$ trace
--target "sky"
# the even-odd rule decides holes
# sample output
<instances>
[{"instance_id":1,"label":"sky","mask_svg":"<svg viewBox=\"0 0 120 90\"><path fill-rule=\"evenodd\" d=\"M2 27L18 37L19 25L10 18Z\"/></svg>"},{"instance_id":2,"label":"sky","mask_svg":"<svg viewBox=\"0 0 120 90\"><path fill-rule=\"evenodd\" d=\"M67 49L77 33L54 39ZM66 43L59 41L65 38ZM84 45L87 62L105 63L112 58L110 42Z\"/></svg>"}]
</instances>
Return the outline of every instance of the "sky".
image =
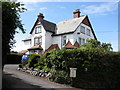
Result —
<instances>
[{"instance_id":1,"label":"sky","mask_svg":"<svg viewBox=\"0 0 120 90\"><path fill-rule=\"evenodd\" d=\"M82 0L83 2L75 2L78 0L76 0L73 2L62 2L62 0L56 0L59 2L41 2L41 0L29 0L32 2L30 2L26 0L23 3L25 4L24 7L27 8L27 11L23 12L25 13L20 14L22 22L24 25L25 30L26 28L26 33L24 34L18 30L19 32L19 33L15 35L16 44L14 45L17 47L15 47L11 50L18 51L24 50L24 43L21 41L24 39L30 35L31 34L29 34L37 18L37 16L41 11L45 17L44 19L52 22L57 24L58 23L61 21L74 18L73 17L73 11L76 9L80 9L81 13L81 15L88 15L90 21L94 30L96 36L98 40L102 42L111 43L114 51L118 51L118 5L117 0L109 0L109 2L93 2L94 0L87 2L85 2ZM22 0L18 0L20 1L22 2Z\"/></svg>"}]
</instances>

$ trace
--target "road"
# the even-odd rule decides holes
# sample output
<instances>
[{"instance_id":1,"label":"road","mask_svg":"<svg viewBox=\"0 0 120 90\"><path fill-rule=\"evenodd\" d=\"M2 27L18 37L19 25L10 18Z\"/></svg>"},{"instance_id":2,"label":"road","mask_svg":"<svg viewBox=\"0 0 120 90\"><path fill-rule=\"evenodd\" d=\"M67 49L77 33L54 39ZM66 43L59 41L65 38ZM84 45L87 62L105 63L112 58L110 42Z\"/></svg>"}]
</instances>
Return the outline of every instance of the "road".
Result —
<instances>
[{"instance_id":1,"label":"road","mask_svg":"<svg viewBox=\"0 0 120 90\"><path fill-rule=\"evenodd\" d=\"M54 82L52 82L41 77L31 75L24 72L18 71L17 69L18 65L14 64L9 64L4 66L2 82L2 86L3 90L5 88L32 88L32 90L43 89L54 89L54 90L62 88L60 89L68 89L77 90L81 90L83 89L79 89L64 85L59 84Z\"/></svg>"}]
</instances>

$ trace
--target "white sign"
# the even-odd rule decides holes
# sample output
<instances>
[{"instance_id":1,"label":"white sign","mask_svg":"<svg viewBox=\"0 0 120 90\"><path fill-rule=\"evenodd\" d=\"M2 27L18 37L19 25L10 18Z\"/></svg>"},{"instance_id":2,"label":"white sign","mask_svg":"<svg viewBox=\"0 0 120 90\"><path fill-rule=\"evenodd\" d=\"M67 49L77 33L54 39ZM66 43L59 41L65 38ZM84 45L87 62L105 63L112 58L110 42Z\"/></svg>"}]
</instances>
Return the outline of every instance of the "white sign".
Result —
<instances>
[{"instance_id":1,"label":"white sign","mask_svg":"<svg viewBox=\"0 0 120 90\"><path fill-rule=\"evenodd\" d=\"M76 72L77 68L70 68L70 77L76 77Z\"/></svg>"}]
</instances>

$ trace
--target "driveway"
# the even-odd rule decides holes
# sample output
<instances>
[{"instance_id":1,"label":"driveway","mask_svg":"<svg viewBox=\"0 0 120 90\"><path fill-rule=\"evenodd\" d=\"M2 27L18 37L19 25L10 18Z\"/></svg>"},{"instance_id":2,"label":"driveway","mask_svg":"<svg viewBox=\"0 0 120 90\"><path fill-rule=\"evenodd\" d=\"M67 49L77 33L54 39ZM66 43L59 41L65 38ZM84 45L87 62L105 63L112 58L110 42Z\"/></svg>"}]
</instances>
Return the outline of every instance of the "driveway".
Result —
<instances>
[{"instance_id":1,"label":"driveway","mask_svg":"<svg viewBox=\"0 0 120 90\"><path fill-rule=\"evenodd\" d=\"M83 90L81 89L74 88L66 85L63 85L49 81L41 77L31 75L24 72L23 72L16 70L18 66L19 65L13 64L7 64L9 65L5 65L4 68L3 73L4 71L2 80L3 82L1 83L3 83L2 87L5 88L34 88L31 90L41 89L39 90L44 89L61 89L59 88L64 89L68 89L79 90Z\"/></svg>"}]
</instances>

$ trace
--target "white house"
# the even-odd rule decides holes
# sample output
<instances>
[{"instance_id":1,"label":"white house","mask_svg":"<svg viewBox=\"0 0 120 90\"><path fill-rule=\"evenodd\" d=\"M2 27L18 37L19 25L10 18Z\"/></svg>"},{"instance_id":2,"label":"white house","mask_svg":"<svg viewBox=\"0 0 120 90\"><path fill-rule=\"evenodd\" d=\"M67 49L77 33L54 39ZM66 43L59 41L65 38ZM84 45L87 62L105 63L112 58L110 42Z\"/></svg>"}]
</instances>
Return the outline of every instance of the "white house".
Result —
<instances>
[{"instance_id":1,"label":"white house","mask_svg":"<svg viewBox=\"0 0 120 90\"><path fill-rule=\"evenodd\" d=\"M30 53L43 53L44 51L48 51L53 49L58 48L60 49L64 47L65 48L76 48L85 43L87 43L87 40L92 39L96 39L96 37L90 22L88 16L86 15L80 15L80 11L81 10L77 9L73 12L73 18L68 20L62 21L57 24L51 22L44 19L44 17L42 13L39 14L37 19L31 31L30 32L30 36L23 40L25 45L25 47L29 52Z\"/></svg>"}]
</instances>

